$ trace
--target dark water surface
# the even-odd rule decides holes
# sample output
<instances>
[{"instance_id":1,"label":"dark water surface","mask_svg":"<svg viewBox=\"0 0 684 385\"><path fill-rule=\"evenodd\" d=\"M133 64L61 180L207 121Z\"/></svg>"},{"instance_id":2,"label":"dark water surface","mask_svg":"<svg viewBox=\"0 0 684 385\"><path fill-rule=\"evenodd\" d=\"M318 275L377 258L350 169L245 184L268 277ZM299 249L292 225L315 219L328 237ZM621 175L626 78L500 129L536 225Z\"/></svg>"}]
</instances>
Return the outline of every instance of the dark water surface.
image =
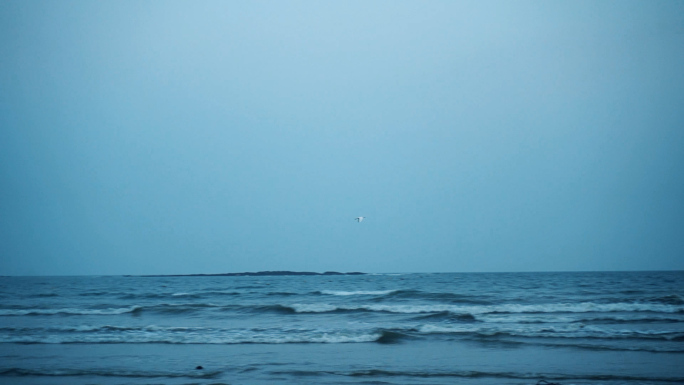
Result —
<instances>
[{"instance_id":1,"label":"dark water surface","mask_svg":"<svg viewBox=\"0 0 684 385\"><path fill-rule=\"evenodd\" d=\"M408 274L400 275L243 277L0 277L0 384L483 384L533 384L541 379L568 384L663 384L684 383L684 272Z\"/></svg>"}]
</instances>

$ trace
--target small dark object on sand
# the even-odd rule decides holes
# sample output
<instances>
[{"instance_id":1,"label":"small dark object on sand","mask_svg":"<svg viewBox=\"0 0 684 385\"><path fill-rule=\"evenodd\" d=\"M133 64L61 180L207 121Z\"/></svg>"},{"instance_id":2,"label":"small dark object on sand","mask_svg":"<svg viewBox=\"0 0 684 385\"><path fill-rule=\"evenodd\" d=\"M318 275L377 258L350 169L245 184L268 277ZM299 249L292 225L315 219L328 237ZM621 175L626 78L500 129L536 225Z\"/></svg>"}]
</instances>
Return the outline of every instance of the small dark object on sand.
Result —
<instances>
[{"instance_id":1,"label":"small dark object on sand","mask_svg":"<svg viewBox=\"0 0 684 385\"><path fill-rule=\"evenodd\" d=\"M562 385L559 383L553 382L549 382L545 380L540 380L535 384L538 385Z\"/></svg>"},{"instance_id":2,"label":"small dark object on sand","mask_svg":"<svg viewBox=\"0 0 684 385\"><path fill-rule=\"evenodd\" d=\"M204 368L202 366L198 366L194 369L201 370Z\"/></svg>"}]
</instances>

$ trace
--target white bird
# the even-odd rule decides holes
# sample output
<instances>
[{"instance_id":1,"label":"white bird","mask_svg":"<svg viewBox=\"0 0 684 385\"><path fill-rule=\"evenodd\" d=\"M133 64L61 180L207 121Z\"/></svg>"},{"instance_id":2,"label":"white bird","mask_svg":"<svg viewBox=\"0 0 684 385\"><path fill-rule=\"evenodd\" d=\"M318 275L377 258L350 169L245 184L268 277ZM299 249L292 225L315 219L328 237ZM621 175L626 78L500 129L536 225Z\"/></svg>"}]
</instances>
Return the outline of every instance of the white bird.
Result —
<instances>
[{"instance_id":1,"label":"white bird","mask_svg":"<svg viewBox=\"0 0 684 385\"><path fill-rule=\"evenodd\" d=\"M365 217L361 216L362 217L358 217L354 219L358 221L356 222L360 222L359 223L365 219Z\"/></svg>"}]
</instances>

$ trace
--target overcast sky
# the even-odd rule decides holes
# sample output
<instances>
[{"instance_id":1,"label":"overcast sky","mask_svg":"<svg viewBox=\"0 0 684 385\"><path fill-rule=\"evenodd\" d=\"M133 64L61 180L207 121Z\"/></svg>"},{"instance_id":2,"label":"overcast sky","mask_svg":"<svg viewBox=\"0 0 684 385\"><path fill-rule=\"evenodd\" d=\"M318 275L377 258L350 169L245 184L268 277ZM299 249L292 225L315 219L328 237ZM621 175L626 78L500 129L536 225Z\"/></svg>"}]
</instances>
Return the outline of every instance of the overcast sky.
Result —
<instances>
[{"instance_id":1,"label":"overcast sky","mask_svg":"<svg viewBox=\"0 0 684 385\"><path fill-rule=\"evenodd\" d=\"M210 273L266 270L424 272L613 270L684 270L684 1L338 1L0 1L0 275L161 274Z\"/></svg>"}]
</instances>

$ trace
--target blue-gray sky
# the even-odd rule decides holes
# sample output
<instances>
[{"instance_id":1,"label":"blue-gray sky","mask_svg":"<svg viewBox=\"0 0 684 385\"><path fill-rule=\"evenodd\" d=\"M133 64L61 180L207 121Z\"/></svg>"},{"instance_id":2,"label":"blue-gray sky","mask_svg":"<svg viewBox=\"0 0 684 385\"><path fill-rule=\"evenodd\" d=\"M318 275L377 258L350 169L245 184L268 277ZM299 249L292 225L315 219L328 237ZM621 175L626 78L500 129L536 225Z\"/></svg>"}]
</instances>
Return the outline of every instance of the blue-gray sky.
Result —
<instances>
[{"instance_id":1,"label":"blue-gray sky","mask_svg":"<svg viewBox=\"0 0 684 385\"><path fill-rule=\"evenodd\" d=\"M275 270L407 272L614 270L684 270L684 1L414 1L246 1L242 2L134 1L0 1L0 11L0 275L164 274Z\"/></svg>"}]
</instances>

